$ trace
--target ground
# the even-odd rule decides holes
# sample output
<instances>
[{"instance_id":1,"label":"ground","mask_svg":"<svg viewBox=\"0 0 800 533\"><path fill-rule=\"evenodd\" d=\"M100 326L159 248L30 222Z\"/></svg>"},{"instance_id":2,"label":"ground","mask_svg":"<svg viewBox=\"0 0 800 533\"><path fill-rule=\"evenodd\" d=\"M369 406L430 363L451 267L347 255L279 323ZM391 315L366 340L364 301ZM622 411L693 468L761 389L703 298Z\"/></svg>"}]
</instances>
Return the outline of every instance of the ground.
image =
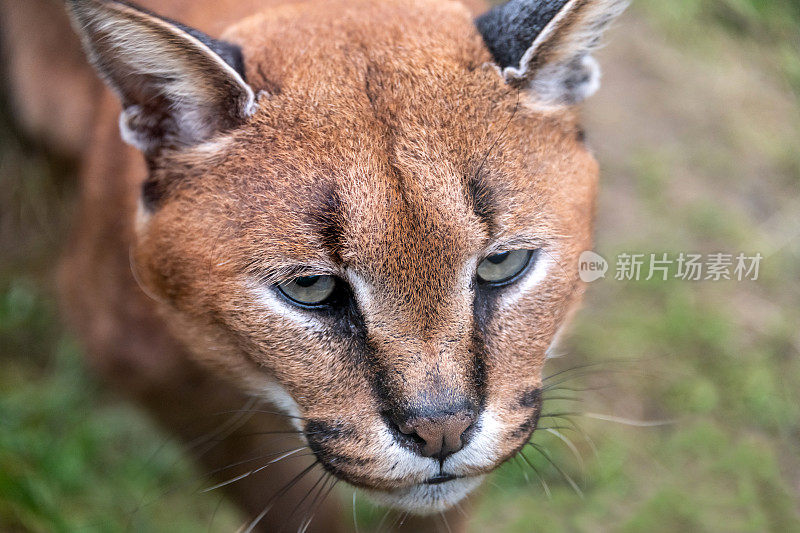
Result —
<instances>
[{"instance_id":1,"label":"ground","mask_svg":"<svg viewBox=\"0 0 800 533\"><path fill-rule=\"evenodd\" d=\"M588 138L603 166L596 251L613 263L605 278L590 284L585 307L549 368L547 414L524 460L513 461L490 478L476 511L472 531L800 531L800 174L800 4L793 0L640 0L617 25L599 56L605 72L603 89L585 107ZM15 133L7 114L0 123L0 416L0 531L233 531L242 520L214 491L200 494L201 474L182 456L181 447L87 372L77 344L59 323L53 295L52 268L69 219L74 185L63 162L46 156ZM621 253L761 253L764 257L757 281L615 281L614 260ZM384 513L371 507L357 497L356 518L361 532L379 527ZM353 505L351 489L340 493L345 506Z\"/></svg>"}]
</instances>

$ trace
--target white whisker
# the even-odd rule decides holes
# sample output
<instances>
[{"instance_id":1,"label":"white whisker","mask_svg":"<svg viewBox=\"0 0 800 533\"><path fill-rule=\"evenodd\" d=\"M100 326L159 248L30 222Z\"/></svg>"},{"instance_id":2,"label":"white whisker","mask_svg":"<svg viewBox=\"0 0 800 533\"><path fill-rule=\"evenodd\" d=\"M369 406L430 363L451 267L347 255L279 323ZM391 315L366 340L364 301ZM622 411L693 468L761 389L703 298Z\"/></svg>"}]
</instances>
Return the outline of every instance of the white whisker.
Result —
<instances>
[{"instance_id":1,"label":"white whisker","mask_svg":"<svg viewBox=\"0 0 800 533\"><path fill-rule=\"evenodd\" d=\"M305 445L289 452L285 453L278 457L257 468L208 488L202 490L201 493L209 492L236 482L247 477L263 470L269 466L294 454L306 448Z\"/></svg>"},{"instance_id":2,"label":"white whisker","mask_svg":"<svg viewBox=\"0 0 800 533\"><path fill-rule=\"evenodd\" d=\"M579 415L589 418L611 422L637 427L653 427L671 425L677 422L673 420L642 421L609 415L593 413L582 413Z\"/></svg>"},{"instance_id":3,"label":"white whisker","mask_svg":"<svg viewBox=\"0 0 800 533\"><path fill-rule=\"evenodd\" d=\"M545 431L554 435L562 441L570 450L576 458L578 460L581 470L585 472L585 465L582 456L577 448L572 441L556 429L550 428L546 428Z\"/></svg>"}]
</instances>

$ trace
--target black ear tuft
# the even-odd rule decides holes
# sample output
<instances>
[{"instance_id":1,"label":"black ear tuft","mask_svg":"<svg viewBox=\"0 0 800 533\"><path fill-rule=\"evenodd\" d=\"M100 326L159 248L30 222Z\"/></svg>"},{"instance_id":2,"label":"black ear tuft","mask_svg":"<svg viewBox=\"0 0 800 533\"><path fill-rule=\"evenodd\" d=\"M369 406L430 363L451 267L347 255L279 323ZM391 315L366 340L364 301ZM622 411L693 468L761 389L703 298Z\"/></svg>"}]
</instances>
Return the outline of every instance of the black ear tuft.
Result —
<instances>
[{"instance_id":1,"label":"black ear tuft","mask_svg":"<svg viewBox=\"0 0 800 533\"><path fill-rule=\"evenodd\" d=\"M511 0L505 4L494 7L476 20L476 24L495 60L501 68L512 67L518 68L526 51L530 48L535 39L564 6L568 0L544 0L538 1L522 0Z\"/></svg>"},{"instance_id":2,"label":"black ear tuft","mask_svg":"<svg viewBox=\"0 0 800 533\"><path fill-rule=\"evenodd\" d=\"M221 58L239 74L243 81L247 82L243 54L240 47L231 43L225 41L213 39L209 37L197 30L179 25L182 29L202 42Z\"/></svg>"},{"instance_id":3,"label":"black ear tuft","mask_svg":"<svg viewBox=\"0 0 800 533\"><path fill-rule=\"evenodd\" d=\"M627 6L628 0L510 0L504 4L494 8L476 20L476 25L506 80L511 84L527 89L534 99L545 105L572 105L593 94L599 85L599 67L590 54L597 46L603 33L609 25Z\"/></svg>"},{"instance_id":4,"label":"black ear tuft","mask_svg":"<svg viewBox=\"0 0 800 533\"><path fill-rule=\"evenodd\" d=\"M132 2L125 0L116 0L116 3L122 4L134 9L142 13L161 20L185 32L198 40L215 53L230 66L246 81L243 53L240 47L236 45L222 40L214 39L201 31L169 18L161 16Z\"/></svg>"},{"instance_id":5,"label":"black ear tuft","mask_svg":"<svg viewBox=\"0 0 800 533\"><path fill-rule=\"evenodd\" d=\"M161 17L119 0L67 0L67 7L90 60L106 83L117 93L123 105L121 124L123 138L151 157L166 149L179 149L203 143L224 132L244 124L256 110L255 93L244 79L242 53L235 45L212 39L201 32Z\"/></svg>"}]
</instances>

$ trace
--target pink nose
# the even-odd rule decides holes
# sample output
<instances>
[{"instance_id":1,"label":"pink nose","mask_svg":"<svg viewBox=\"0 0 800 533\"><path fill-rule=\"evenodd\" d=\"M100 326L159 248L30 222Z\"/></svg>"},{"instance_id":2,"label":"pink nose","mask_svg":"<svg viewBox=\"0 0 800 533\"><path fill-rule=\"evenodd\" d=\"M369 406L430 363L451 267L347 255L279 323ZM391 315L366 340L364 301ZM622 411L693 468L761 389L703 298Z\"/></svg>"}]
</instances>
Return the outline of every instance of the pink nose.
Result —
<instances>
[{"instance_id":1,"label":"pink nose","mask_svg":"<svg viewBox=\"0 0 800 533\"><path fill-rule=\"evenodd\" d=\"M397 427L402 434L407 435L413 439L420 454L426 457L435 457L442 461L448 456L460 450L465 443L464 434L472 425L475 421L476 417L473 410L464 409L457 412L444 412L435 414L431 416L418 416L403 421L399 420L394 420Z\"/></svg>"}]
</instances>

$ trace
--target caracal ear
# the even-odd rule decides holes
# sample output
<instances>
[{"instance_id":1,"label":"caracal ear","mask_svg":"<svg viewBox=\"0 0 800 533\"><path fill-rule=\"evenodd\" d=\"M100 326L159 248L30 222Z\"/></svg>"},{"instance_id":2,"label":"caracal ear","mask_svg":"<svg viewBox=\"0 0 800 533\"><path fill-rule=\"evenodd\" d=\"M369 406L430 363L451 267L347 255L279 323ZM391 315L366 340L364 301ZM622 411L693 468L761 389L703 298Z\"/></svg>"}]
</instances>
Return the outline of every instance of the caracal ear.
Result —
<instances>
[{"instance_id":1,"label":"caracal ear","mask_svg":"<svg viewBox=\"0 0 800 533\"><path fill-rule=\"evenodd\" d=\"M505 4L496 7L477 19L476 24L508 83L528 90L535 101L544 105L558 106L575 104L592 95L599 87L600 70L591 53L597 46L604 31L614 19L624 11L629 0L510 0Z\"/></svg>"},{"instance_id":2,"label":"caracal ear","mask_svg":"<svg viewBox=\"0 0 800 533\"><path fill-rule=\"evenodd\" d=\"M151 157L164 148L177 148L195 145L209 139L220 132L239 126L255 111L254 93L244 80L241 53L236 46L211 39L198 31L161 18L129 4L113 0L67 0L68 10L91 61L107 84L120 96L124 109L120 123L124 139Z\"/></svg>"}]
</instances>

